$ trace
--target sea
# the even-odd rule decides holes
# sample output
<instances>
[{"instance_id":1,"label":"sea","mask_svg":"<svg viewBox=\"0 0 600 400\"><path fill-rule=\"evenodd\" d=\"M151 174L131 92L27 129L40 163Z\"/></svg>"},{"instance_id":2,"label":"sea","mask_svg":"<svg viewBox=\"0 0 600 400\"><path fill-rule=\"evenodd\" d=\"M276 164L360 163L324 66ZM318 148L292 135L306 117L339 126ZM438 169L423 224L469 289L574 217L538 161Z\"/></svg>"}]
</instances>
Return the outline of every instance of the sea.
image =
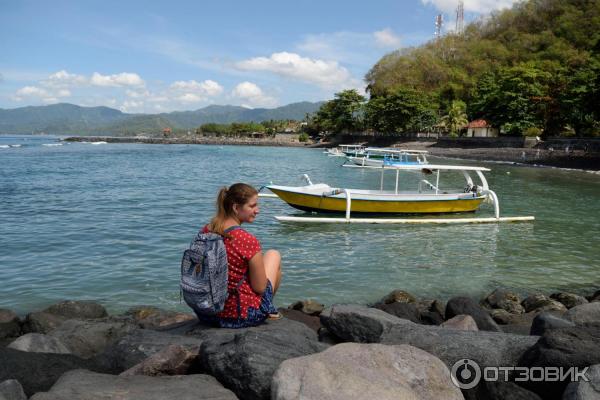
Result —
<instances>
[{"instance_id":1,"label":"sea","mask_svg":"<svg viewBox=\"0 0 600 400\"><path fill-rule=\"evenodd\" d=\"M99 301L112 313L122 312L135 305L152 305L167 309L185 311L178 288L181 256L195 234L214 214L216 193L222 186L244 181L258 188L268 184L303 185L304 173L313 181L339 187L378 189L381 183L379 171L343 167L343 158L327 157L320 148L276 147L86 143L66 142L51 136L0 136L0 306L24 314L66 299ZM339 303L373 303L394 289L406 290L420 298L445 300L456 295L481 297L498 287L510 288L523 296L535 292L552 293L560 290L589 295L600 288L600 175L589 172L504 164L451 160L429 157L431 162L485 166L492 170L486 174L491 188L499 195L501 216L535 216L535 222L490 224L444 225L397 225L278 223L275 215L306 215L277 199L261 198L259 218L244 228L258 237L264 249L279 249L283 259L283 281L275 299L278 306L285 307L298 300L312 299L327 305ZM463 176L442 175L440 188L464 185ZM418 175L400 177L400 187L416 188ZM493 207L486 204L472 216L493 216ZM386 188L394 188L395 176L383 181Z\"/></svg>"}]
</instances>

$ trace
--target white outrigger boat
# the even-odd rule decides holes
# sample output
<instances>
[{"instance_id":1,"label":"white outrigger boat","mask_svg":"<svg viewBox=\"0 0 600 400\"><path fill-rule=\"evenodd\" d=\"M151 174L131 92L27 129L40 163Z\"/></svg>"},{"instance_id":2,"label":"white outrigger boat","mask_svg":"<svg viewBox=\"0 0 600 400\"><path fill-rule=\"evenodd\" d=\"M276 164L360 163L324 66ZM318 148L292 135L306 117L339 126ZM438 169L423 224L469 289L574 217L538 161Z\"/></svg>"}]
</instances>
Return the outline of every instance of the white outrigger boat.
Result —
<instances>
[{"instance_id":1,"label":"white outrigger boat","mask_svg":"<svg viewBox=\"0 0 600 400\"><path fill-rule=\"evenodd\" d=\"M346 144L342 144L335 148L331 148L324 151L328 156L339 157L354 156L358 156L364 153L364 145Z\"/></svg>"},{"instance_id":2,"label":"white outrigger boat","mask_svg":"<svg viewBox=\"0 0 600 400\"><path fill-rule=\"evenodd\" d=\"M500 217L498 196L490 189L483 172L490 170L484 167L428 164L404 164L391 166L385 165L378 167L347 165L347 167L381 169L380 190L335 188L323 183L313 184L305 173L304 177L308 184L304 186L291 186L269 185L265 187L275 194L260 194L261 197L278 197L296 209L312 212L335 213L345 213L345 218L289 216L275 216L278 221L295 222L359 223L478 223L532 221L535 217ZM495 218L388 218L387 215L396 214L443 214L475 212L485 200L494 203ZM466 181L466 186L456 189L440 189L440 171L456 171L461 172ZM399 175L402 170L421 174L417 189L412 191L399 191ZM388 170L396 171L395 190L384 190L384 173ZM375 218L351 218L351 213L358 213L362 215L375 216ZM470 173L474 173L479 177L480 185L475 185ZM425 179L433 175L435 183Z\"/></svg>"},{"instance_id":3,"label":"white outrigger boat","mask_svg":"<svg viewBox=\"0 0 600 400\"><path fill-rule=\"evenodd\" d=\"M428 163L426 156L429 151L421 150L393 149L382 148L366 148L362 154L358 155L350 155L346 157L348 161L360 166L371 166L380 167L385 164L385 165L390 166L410 164L415 164L419 165Z\"/></svg>"}]
</instances>

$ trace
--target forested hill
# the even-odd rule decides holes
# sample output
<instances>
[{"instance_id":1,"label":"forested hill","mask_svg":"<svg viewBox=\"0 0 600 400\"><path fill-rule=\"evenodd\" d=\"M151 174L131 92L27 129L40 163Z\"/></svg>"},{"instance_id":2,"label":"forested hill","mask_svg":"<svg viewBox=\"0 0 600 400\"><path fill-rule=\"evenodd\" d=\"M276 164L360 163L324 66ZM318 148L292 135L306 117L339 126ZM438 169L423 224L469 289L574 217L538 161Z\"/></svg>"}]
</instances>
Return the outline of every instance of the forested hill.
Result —
<instances>
[{"instance_id":1,"label":"forested hill","mask_svg":"<svg viewBox=\"0 0 600 400\"><path fill-rule=\"evenodd\" d=\"M303 120L308 113L314 113L323 103L300 102L272 109L257 108L253 109L234 106L210 106L193 111L177 112L158 114L127 114L120 111L106 107L84 107L64 103L45 106L25 107L14 109L0 109L0 134L25 134L38 133L80 135L134 135L140 133L158 133L167 127L176 130L193 130L204 123L222 123L279 120Z\"/></svg>"},{"instance_id":2,"label":"forested hill","mask_svg":"<svg viewBox=\"0 0 600 400\"><path fill-rule=\"evenodd\" d=\"M541 129L545 135L565 134L600 135L600 0L530 0L518 3L510 9L498 12L467 26L462 34L447 34L420 47L401 50L384 56L365 76L371 98L390 96L399 91L415 90L429 96L429 100L440 115L447 114L456 100L464 101L469 119L484 118L511 134L521 134L529 128Z\"/></svg>"}]
</instances>

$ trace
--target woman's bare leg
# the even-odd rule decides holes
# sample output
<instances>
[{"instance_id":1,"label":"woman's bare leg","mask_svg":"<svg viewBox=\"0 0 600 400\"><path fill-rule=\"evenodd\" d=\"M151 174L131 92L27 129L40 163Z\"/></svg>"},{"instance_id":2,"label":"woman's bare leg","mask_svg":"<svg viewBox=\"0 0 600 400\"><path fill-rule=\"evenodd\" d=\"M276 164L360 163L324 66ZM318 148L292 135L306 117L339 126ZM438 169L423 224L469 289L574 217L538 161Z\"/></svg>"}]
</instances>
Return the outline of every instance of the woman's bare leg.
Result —
<instances>
[{"instance_id":1,"label":"woman's bare leg","mask_svg":"<svg viewBox=\"0 0 600 400\"><path fill-rule=\"evenodd\" d=\"M281 270L281 257L280 253L276 250L269 250L265 252L263 257L263 261L265 268L266 275L273 287L273 294L275 294L280 284L282 275Z\"/></svg>"}]
</instances>

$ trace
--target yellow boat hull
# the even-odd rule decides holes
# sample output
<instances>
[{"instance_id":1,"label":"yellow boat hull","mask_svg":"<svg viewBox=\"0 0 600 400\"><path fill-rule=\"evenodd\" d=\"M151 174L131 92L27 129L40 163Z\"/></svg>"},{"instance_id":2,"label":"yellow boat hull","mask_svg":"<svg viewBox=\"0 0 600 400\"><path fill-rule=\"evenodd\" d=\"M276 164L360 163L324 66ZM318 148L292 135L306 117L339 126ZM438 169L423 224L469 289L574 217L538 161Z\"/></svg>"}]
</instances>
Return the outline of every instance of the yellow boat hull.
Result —
<instances>
[{"instance_id":1,"label":"yellow boat hull","mask_svg":"<svg viewBox=\"0 0 600 400\"><path fill-rule=\"evenodd\" d=\"M409 200L392 201L388 200L371 200L351 199L351 212L356 213L397 213L414 214L447 213L472 212L477 210L477 209L485 198L480 197L476 198L462 199L443 199L417 200L413 201ZM346 212L346 198L320 196L316 195L285 191L272 188L270 190L292 207L306 211L337 212Z\"/></svg>"}]
</instances>

